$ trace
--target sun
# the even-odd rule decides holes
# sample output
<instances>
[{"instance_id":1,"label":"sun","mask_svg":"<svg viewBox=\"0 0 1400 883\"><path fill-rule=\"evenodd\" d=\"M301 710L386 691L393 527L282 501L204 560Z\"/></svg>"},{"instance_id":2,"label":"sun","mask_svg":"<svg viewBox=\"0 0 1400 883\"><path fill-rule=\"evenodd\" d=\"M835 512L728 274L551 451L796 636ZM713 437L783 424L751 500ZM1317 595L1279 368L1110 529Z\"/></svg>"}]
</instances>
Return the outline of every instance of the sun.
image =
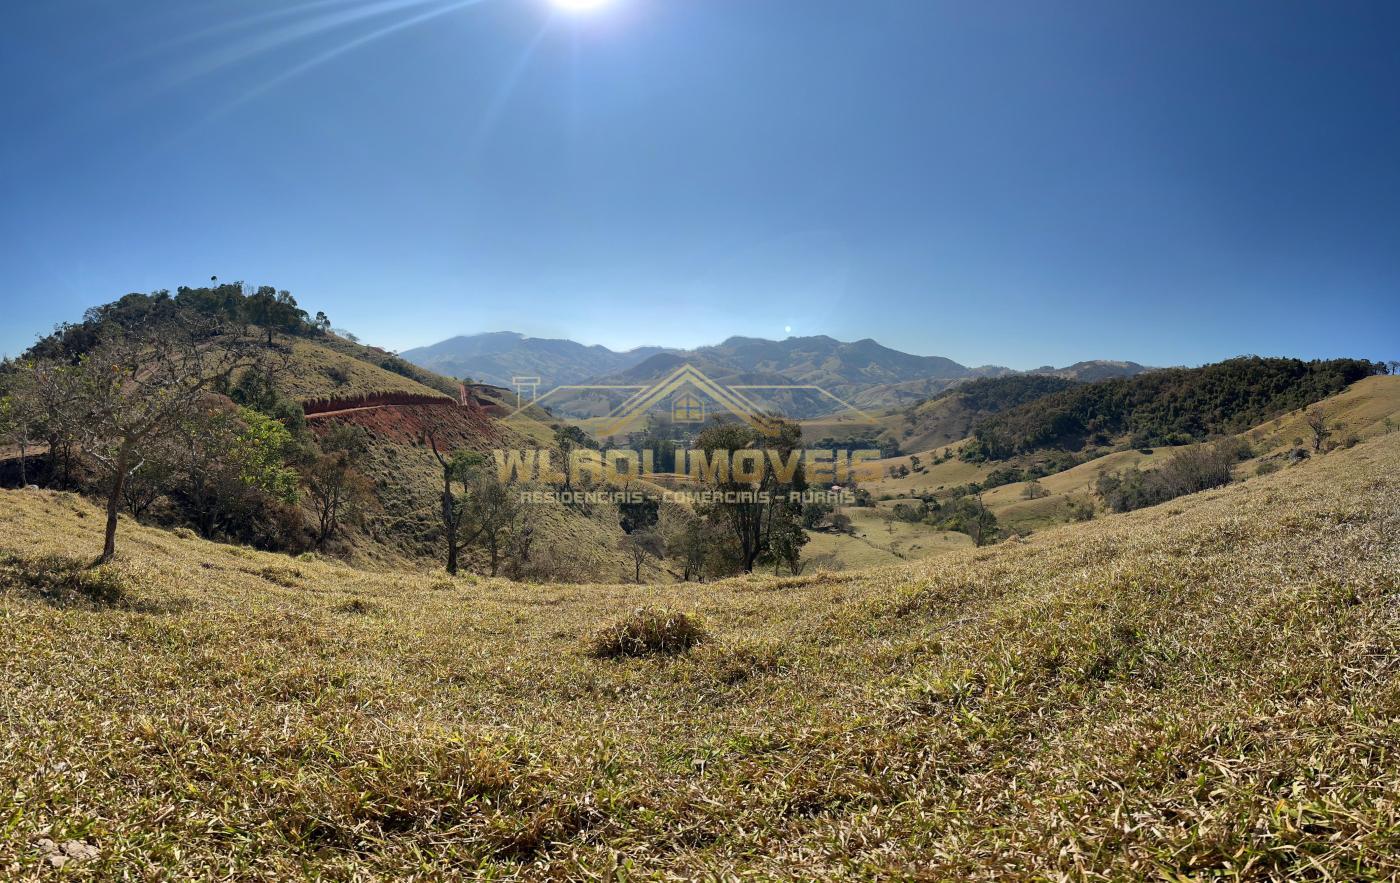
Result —
<instances>
[{"instance_id":1,"label":"sun","mask_svg":"<svg viewBox=\"0 0 1400 883\"><path fill-rule=\"evenodd\" d=\"M577 13L593 11L605 6L612 0L551 0L552 4L557 8L566 12Z\"/></svg>"}]
</instances>

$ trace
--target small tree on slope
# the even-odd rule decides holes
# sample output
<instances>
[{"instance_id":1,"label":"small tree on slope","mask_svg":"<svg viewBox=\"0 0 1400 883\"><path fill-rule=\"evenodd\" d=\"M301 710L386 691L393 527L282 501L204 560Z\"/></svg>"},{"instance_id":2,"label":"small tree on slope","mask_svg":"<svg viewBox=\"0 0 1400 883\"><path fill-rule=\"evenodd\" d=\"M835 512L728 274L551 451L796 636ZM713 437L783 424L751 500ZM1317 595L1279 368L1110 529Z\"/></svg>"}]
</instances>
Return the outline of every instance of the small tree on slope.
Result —
<instances>
[{"instance_id":1,"label":"small tree on slope","mask_svg":"<svg viewBox=\"0 0 1400 883\"><path fill-rule=\"evenodd\" d=\"M30 369L32 381L45 392L56 413L50 416L62 422L77 438L84 452L96 464L106 490L106 520L103 550L96 563L107 563L114 557L117 525L125 484L132 472L140 468L147 453L179 425L183 416L198 405L207 393L227 383L233 373L257 360L253 349L242 339L216 333L217 329L201 323L183 321L136 329L112 330L75 364L36 362Z\"/></svg>"}]
</instances>

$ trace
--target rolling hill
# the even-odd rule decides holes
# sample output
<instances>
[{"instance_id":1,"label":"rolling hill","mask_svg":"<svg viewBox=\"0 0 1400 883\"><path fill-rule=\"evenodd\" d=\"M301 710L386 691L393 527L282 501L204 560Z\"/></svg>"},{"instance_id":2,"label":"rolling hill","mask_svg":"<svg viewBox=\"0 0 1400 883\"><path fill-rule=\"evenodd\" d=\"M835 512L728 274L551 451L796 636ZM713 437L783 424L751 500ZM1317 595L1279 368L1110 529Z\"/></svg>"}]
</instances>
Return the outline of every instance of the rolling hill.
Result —
<instances>
[{"instance_id":1,"label":"rolling hill","mask_svg":"<svg viewBox=\"0 0 1400 883\"><path fill-rule=\"evenodd\" d=\"M1131 468L1156 469L1182 451L1196 446L1187 445L1113 451L1035 481L1045 496L1027 497L1028 481L1017 481L991 487L981 497L1006 531L1030 531L1072 521L1076 516L1071 504L1093 507L1098 504L1095 487L1099 476ZM881 505L888 507L900 502L916 502L919 497L974 482L983 483L1001 462L971 462L958 458L934 462L940 448L921 452L917 471L908 455L880 461L882 477L863 486L878 498L888 498ZM1337 438L1344 443L1389 435L1400 420L1400 376L1373 376L1357 381L1339 393L1316 403L1333 424ZM1287 468L1297 468L1285 454L1307 442L1306 409L1299 407L1233 435L1250 446L1250 456L1234 467L1236 478L1252 480L1264 463ZM902 466L911 468L905 476L891 476L888 470ZM953 443L955 451L969 440Z\"/></svg>"},{"instance_id":2,"label":"rolling hill","mask_svg":"<svg viewBox=\"0 0 1400 883\"><path fill-rule=\"evenodd\" d=\"M235 402L274 419L289 431L276 468L290 470L293 483L304 486L309 466L340 430L358 432L356 472L363 476L371 492L321 551L362 566L423 570L442 568L444 555L441 523L442 469L427 440L431 431L446 456L473 451L489 460L494 449L553 446L553 428L531 420L505 424L498 417L509 410L502 390L474 385L469 405L460 405L461 384L382 350L315 327L291 312L280 326L243 336L255 341L259 367L236 372L214 398L236 412ZM632 571L618 547L623 535L616 506L578 507L544 498L532 510L530 545L515 575L523 579L587 580L614 579ZM63 353L76 360L106 332L131 322L157 328L205 305L237 316L250 299L240 285L180 290L179 296L134 294L89 311L82 322L64 326L38 343L33 353ZM291 553L308 551L308 487L299 487L291 499L257 498L242 510L240 526L201 527L209 536ZM193 471L194 454L182 453L158 471L143 463L158 485L142 514L145 520L171 529L189 527L189 487L206 477ZM103 492L79 457L72 469L51 464L47 444L37 444L28 453L34 461L30 476L48 486L95 495ZM0 478L17 482L16 451L0 446ZM464 565L486 570L484 549L466 553ZM668 578L666 570L652 566L643 573L646 579ZM192 436L183 443L196 452L203 443Z\"/></svg>"},{"instance_id":3,"label":"rolling hill","mask_svg":"<svg viewBox=\"0 0 1400 883\"><path fill-rule=\"evenodd\" d=\"M1386 371L1383 365L1359 359L1304 360L1247 356L1195 368L1165 369L1135 376L1078 385L1013 406L978 422L974 432L979 453L995 460L1044 449L1075 450L1125 439L1135 447L1180 443L1213 435L1239 432L1256 423L1335 394L1357 380Z\"/></svg>"},{"instance_id":4,"label":"rolling hill","mask_svg":"<svg viewBox=\"0 0 1400 883\"><path fill-rule=\"evenodd\" d=\"M451 338L432 345L410 349L400 353L402 358L437 373L457 378L466 378L510 387L515 376L539 376L543 388L580 383L626 370L665 350L659 347L643 347L620 353L599 345L587 346L568 340L529 337L511 332L496 332Z\"/></svg>"},{"instance_id":5,"label":"rolling hill","mask_svg":"<svg viewBox=\"0 0 1400 883\"><path fill-rule=\"evenodd\" d=\"M1400 786L1396 722L1400 553L1400 434L1388 434L1256 480L1121 516L1045 531L1030 540L855 573L733 580L708 586L540 585L365 570L250 551L136 525L117 563L86 577L70 550L96 541L101 518L85 500L46 491L0 491L0 633L8 652L0 706L8 749L0 754L0 864L14 880L49 878L48 856L72 851L63 875L79 878L385 879L424 875L497 878L653 878L1201 879L1386 879L1400 873L1393 799ZM592 637L648 604L700 616L701 642L685 653L600 658Z\"/></svg>"},{"instance_id":6,"label":"rolling hill","mask_svg":"<svg viewBox=\"0 0 1400 883\"><path fill-rule=\"evenodd\" d=\"M530 338L510 331L459 337L402 352L404 359L441 374L469 377L508 386L513 376L539 376L546 390L558 385L645 383L661 378L681 364L690 363L717 381L735 384L797 384L818 386L858 408L890 407L929 398L964 380L1018 373L999 366L969 368L945 357L913 355L888 348L869 338L847 343L827 336L792 337L781 341L735 336L715 345L688 350L642 347L622 353L570 341ZM1030 372L1086 380L1130 376L1148 370L1132 362L1092 361L1057 369L1049 366Z\"/></svg>"}]
</instances>

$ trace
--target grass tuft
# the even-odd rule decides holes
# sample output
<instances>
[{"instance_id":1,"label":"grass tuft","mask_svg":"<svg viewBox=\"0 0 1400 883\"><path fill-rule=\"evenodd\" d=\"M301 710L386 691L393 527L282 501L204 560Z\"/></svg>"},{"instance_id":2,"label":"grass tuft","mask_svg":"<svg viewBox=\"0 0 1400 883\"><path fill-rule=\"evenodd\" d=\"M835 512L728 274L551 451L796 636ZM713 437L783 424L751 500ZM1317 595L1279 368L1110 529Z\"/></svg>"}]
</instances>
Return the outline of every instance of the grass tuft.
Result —
<instances>
[{"instance_id":1,"label":"grass tuft","mask_svg":"<svg viewBox=\"0 0 1400 883\"><path fill-rule=\"evenodd\" d=\"M350 615L368 615L379 612L380 608L376 605L370 602L358 598L342 604L334 608L335 612Z\"/></svg>"},{"instance_id":2,"label":"grass tuft","mask_svg":"<svg viewBox=\"0 0 1400 883\"><path fill-rule=\"evenodd\" d=\"M87 604L102 607L117 607L127 603L129 596L129 584L125 576L113 566L90 567L82 560L60 555L47 555L28 557L14 553L0 551L0 587L22 589L35 593L48 602L63 606Z\"/></svg>"},{"instance_id":3,"label":"grass tuft","mask_svg":"<svg viewBox=\"0 0 1400 883\"><path fill-rule=\"evenodd\" d=\"M631 614L597 632L588 642L588 654L596 658L636 657L654 654L676 654L684 652L708 638L708 633L701 621L695 616L666 609L642 606L635 609Z\"/></svg>"}]
</instances>

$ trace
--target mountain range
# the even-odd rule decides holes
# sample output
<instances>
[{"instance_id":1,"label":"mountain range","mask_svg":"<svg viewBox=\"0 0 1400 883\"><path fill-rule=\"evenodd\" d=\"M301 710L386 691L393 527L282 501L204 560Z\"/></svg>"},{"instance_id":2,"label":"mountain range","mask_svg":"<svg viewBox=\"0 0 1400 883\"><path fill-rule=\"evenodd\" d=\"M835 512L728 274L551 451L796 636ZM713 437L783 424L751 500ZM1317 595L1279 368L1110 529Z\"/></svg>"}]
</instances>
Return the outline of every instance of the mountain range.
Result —
<instances>
[{"instance_id":1,"label":"mountain range","mask_svg":"<svg viewBox=\"0 0 1400 883\"><path fill-rule=\"evenodd\" d=\"M893 407L921 401L969 379L1027 373L1088 381L1135 375L1149 369L1133 361L1089 360L1061 368L1045 366L1026 373L996 365L969 367L944 357L914 355L889 348L869 338L847 343L827 336L791 337L781 341L735 336L715 345L688 350L649 346L618 352L599 345L588 346L568 339L536 338L513 332L496 332L457 337L402 352L401 358L437 373L510 387L515 377L539 377L540 388L595 383L647 383L688 362L718 381L733 384L802 384L818 386L861 408Z\"/></svg>"}]
</instances>

